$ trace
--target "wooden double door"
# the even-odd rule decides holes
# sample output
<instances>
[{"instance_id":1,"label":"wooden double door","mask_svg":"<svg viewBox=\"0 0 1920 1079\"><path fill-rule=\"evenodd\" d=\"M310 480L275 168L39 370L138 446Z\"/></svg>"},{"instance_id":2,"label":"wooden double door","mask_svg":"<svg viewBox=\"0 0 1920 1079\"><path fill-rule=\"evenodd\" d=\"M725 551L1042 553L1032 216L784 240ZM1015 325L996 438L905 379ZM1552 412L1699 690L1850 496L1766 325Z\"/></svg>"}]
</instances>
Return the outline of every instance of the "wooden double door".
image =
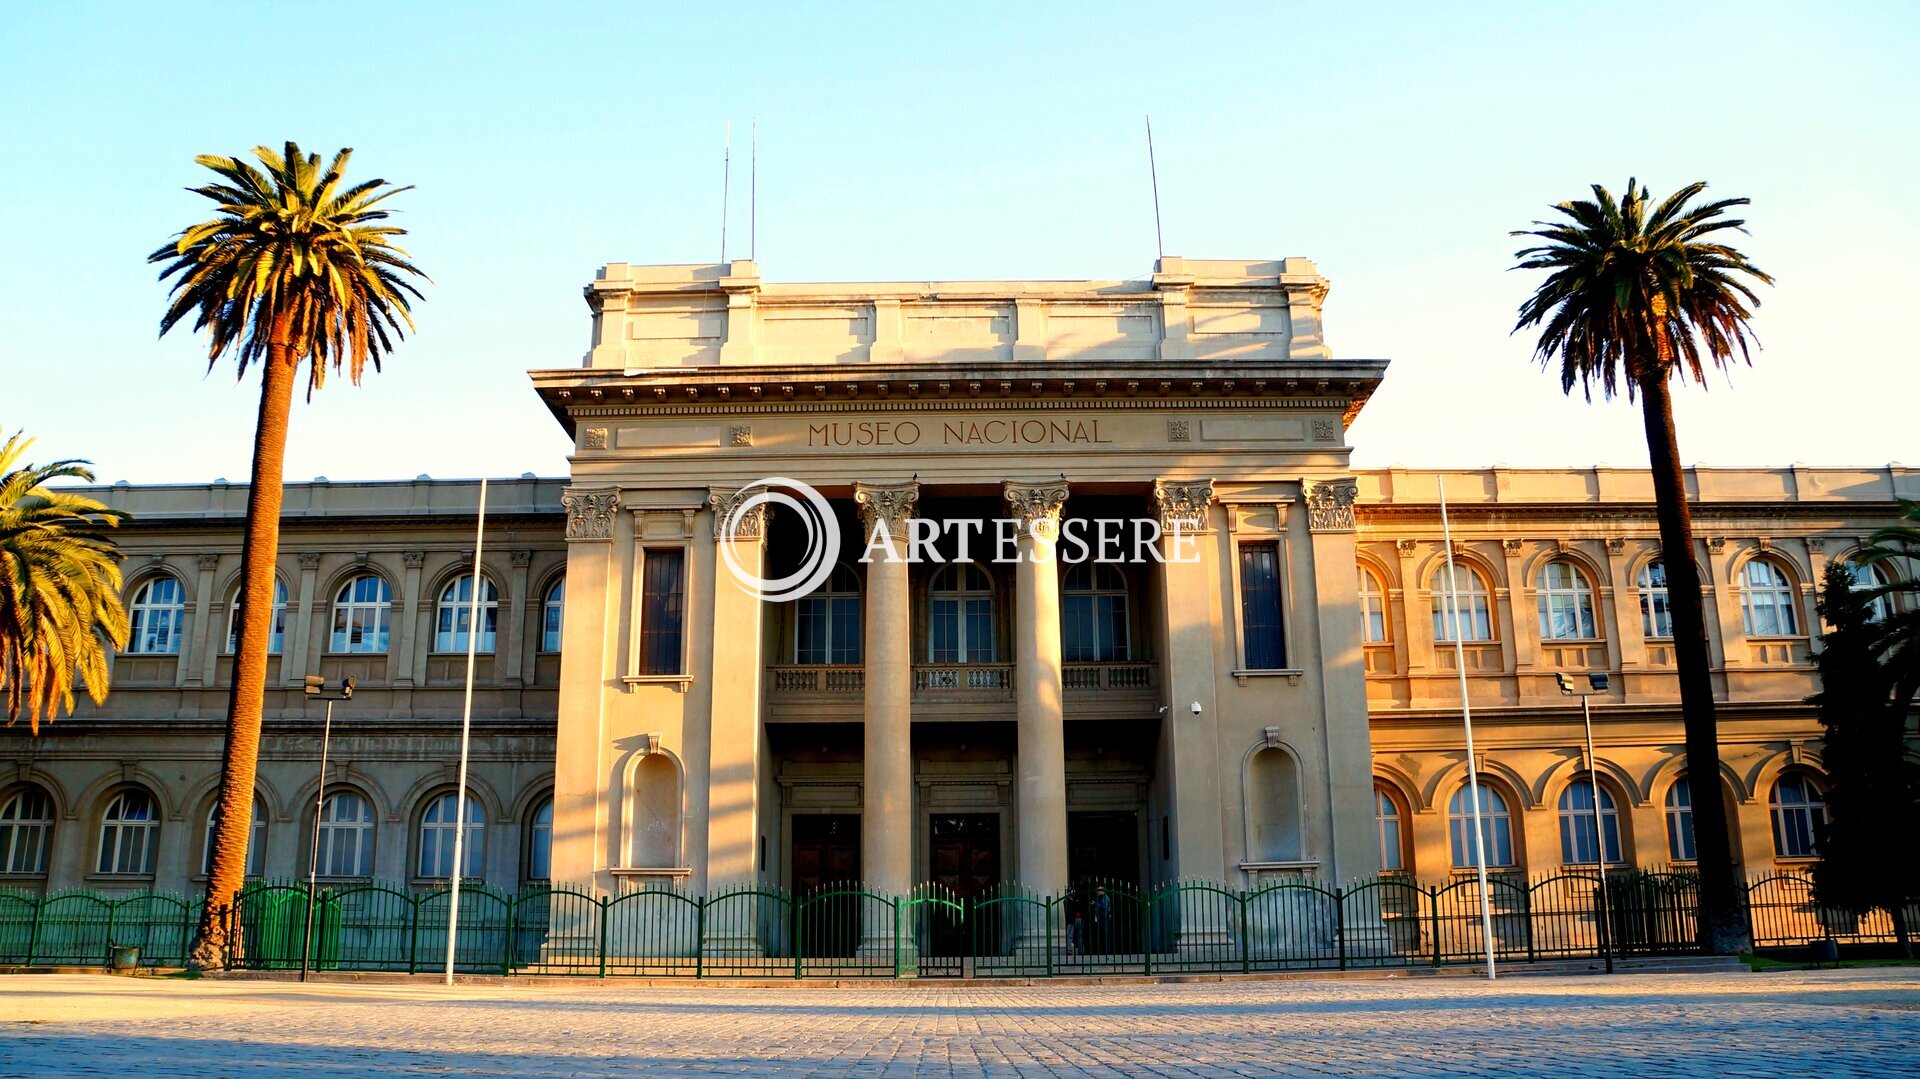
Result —
<instances>
[{"instance_id":1,"label":"wooden double door","mask_svg":"<svg viewBox=\"0 0 1920 1079\"><path fill-rule=\"evenodd\" d=\"M929 955L952 956L998 953L997 907L976 908L974 901L995 895L1001 882L1001 819L998 813L978 814L934 814L930 820L929 845L930 876L933 882L948 890L968 908L967 917L957 918L939 914L930 917L927 947Z\"/></svg>"}]
</instances>

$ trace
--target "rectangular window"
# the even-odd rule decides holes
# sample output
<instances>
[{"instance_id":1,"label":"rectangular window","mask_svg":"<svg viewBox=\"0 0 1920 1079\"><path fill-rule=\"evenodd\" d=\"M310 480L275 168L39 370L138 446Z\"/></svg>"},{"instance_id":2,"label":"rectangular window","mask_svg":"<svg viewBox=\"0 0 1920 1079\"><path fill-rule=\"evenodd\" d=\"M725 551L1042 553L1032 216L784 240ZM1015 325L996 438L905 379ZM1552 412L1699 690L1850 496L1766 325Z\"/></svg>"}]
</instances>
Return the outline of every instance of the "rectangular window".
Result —
<instances>
[{"instance_id":1,"label":"rectangular window","mask_svg":"<svg viewBox=\"0 0 1920 1079\"><path fill-rule=\"evenodd\" d=\"M1286 665L1282 618L1278 543L1272 542L1243 544L1240 548L1240 581L1243 631L1245 642L1245 667L1251 670L1283 669Z\"/></svg>"},{"instance_id":2,"label":"rectangular window","mask_svg":"<svg viewBox=\"0 0 1920 1079\"><path fill-rule=\"evenodd\" d=\"M679 548L650 549L643 553L639 659L639 672L643 675L677 675L683 672L682 651L684 608L684 551Z\"/></svg>"}]
</instances>

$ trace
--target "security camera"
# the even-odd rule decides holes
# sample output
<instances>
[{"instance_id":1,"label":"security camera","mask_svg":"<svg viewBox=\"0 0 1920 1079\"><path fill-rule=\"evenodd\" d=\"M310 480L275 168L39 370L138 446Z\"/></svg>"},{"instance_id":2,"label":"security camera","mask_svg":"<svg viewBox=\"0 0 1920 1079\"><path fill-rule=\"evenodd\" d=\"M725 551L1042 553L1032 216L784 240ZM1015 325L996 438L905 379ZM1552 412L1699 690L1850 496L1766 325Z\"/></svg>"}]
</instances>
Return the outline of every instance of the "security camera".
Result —
<instances>
[{"instance_id":1,"label":"security camera","mask_svg":"<svg viewBox=\"0 0 1920 1079\"><path fill-rule=\"evenodd\" d=\"M1163 715L1169 711L1168 706L1163 705L1158 708L1158 713Z\"/></svg>"},{"instance_id":2,"label":"security camera","mask_svg":"<svg viewBox=\"0 0 1920 1079\"><path fill-rule=\"evenodd\" d=\"M1203 710L1201 703L1196 700L1191 705L1191 712L1195 715L1201 715Z\"/></svg>"}]
</instances>

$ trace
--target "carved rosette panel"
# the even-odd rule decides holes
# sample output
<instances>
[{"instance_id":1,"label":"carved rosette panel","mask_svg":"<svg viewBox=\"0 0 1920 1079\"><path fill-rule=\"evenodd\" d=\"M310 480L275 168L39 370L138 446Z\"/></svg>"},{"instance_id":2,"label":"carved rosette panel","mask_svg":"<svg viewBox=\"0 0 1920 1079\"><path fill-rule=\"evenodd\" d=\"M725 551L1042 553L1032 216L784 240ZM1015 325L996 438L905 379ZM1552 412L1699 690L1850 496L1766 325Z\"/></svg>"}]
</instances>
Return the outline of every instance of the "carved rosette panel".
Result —
<instances>
[{"instance_id":1,"label":"carved rosette panel","mask_svg":"<svg viewBox=\"0 0 1920 1079\"><path fill-rule=\"evenodd\" d=\"M1162 531L1202 532L1207 530L1208 512L1216 498L1212 479L1185 481L1155 480L1153 496Z\"/></svg>"},{"instance_id":2,"label":"carved rosette panel","mask_svg":"<svg viewBox=\"0 0 1920 1079\"><path fill-rule=\"evenodd\" d=\"M711 487L708 501L714 512L713 536L717 541L729 537L736 540L757 540L763 537L766 514L766 503L759 503L743 512L741 506L753 492Z\"/></svg>"},{"instance_id":3,"label":"carved rosette panel","mask_svg":"<svg viewBox=\"0 0 1920 1079\"><path fill-rule=\"evenodd\" d=\"M1356 527L1353 504L1357 498L1357 485L1353 479L1343 478L1314 483L1309 487L1306 498L1309 514L1309 527L1312 532L1353 531Z\"/></svg>"},{"instance_id":4,"label":"carved rosette panel","mask_svg":"<svg viewBox=\"0 0 1920 1079\"><path fill-rule=\"evenodd\" d=\"M618 491L611 489L568 488L563 491L562 504L567 516L566 538L571 541L610 541L612 537L612 523L619 504Z\"/></svg>"},{"instance_id":5,"label":"carved rosette panel","mask_svg":"<svg viewBox=\"0 0 1920 1079\"><path fill-rule=\"evenodd\" d=\"M1021 531L1041 539L1052 540L1058 537L1059 516L1069 492L1068 484L1063 481L1040 483L1025 483L1006 481L1003 485L1003 494L1011 509L1013 518L1020 522Z\"/></svg>"},{"instance_id":6,"label":"carved rosette panel","mask_svg":"<svg viewBox=\"0 0 1920 1079\"><path fill-rule=\"evenodd\" d=\"M903 536L914 514L920 488L917 482L897 484L871 484L856 482L854 495L864 534L871 537L877 522L884 522L889 537Z\"/></svg>"}]
</instances>

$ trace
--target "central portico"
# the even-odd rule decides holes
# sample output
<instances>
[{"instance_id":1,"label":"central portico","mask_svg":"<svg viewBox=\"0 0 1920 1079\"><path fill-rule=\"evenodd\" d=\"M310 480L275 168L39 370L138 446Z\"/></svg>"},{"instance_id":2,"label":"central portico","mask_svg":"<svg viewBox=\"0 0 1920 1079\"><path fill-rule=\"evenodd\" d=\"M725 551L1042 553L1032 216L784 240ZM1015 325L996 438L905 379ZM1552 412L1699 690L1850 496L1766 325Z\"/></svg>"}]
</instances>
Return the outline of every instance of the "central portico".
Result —
<instances>
[{"instance_id":1,"label":"central portico","mask_svg":"<svg viewBox=\"0 0 1920 1079\"><path fill-rule=\"evenodd\" d=\"M1163 261L1148 281L764 285L753 266L607 267L588 290L595 342L583 368L532 374L541 394L576 440L567 503L569 548L556 786L553 876L613 892L670 885L705 893L748 884L806 891L847 879L895 896L932 881L967 896L1013 882L1052 896L1093 880L1139 888L1183 876L1248 881L1290 874L1337 881L1377 870L1365 694L1358 631L1346 424L1379 382L1385 362L1332 360L1319 332L1326 283L1308 262ZM764 602L739 584L719 553L721 523L747 489L772 476L800 481L824 495L846 543L818 589L790 602ZM799 514L761 507L733 528L728 550L747 572L778 578L805 562L810 537ZM926 537L935 558L861 558L873 531ZM1152 524L1146 540L1120 537L1121 521ZM1011 521L1012 551L996 550L997 521Z\"/></svg>"}]
</instances>

